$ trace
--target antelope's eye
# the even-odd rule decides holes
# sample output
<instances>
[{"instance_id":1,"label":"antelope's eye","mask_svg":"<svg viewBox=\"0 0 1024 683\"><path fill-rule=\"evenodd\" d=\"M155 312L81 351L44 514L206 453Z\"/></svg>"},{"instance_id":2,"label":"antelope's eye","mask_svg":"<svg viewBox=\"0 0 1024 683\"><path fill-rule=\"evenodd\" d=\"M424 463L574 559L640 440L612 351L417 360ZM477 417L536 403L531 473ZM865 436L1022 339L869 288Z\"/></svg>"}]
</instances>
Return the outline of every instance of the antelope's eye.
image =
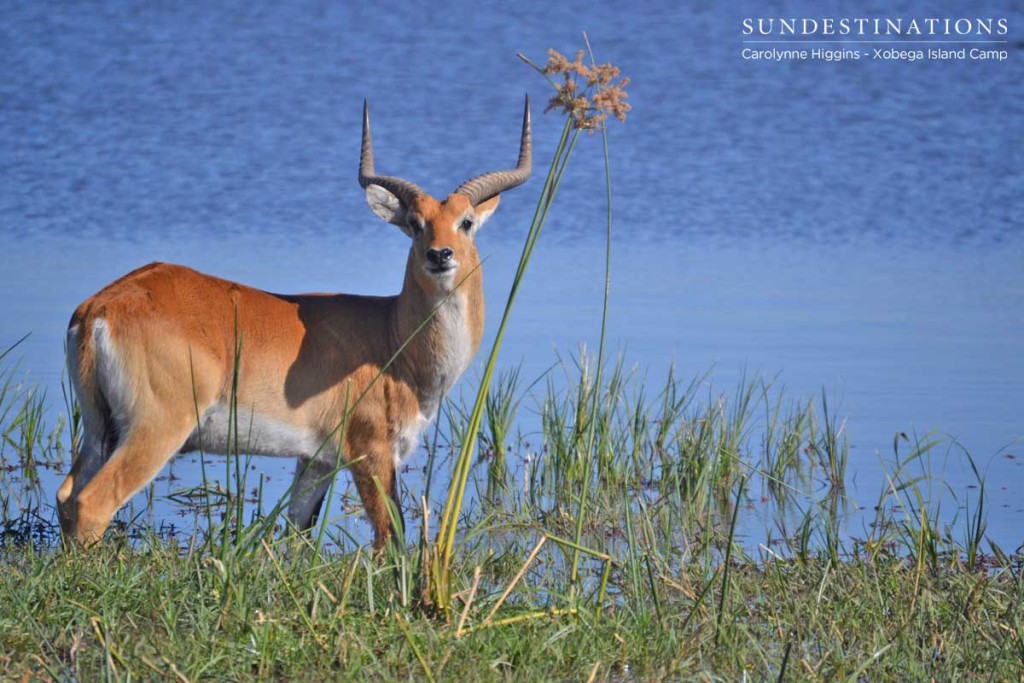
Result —
<instances>
[{"instance_id":1,"label":"antelope's eye","mask_svg":"<svg viewBox=\"0 0 1024 683\"><path fill-rule=\"evenodd\" d=\"M464 231L468 232L472 228L473 224L471 220L467 218L462 221L460 228Z\"/></svg>"},{"instance_id":2,"label":"antelope's eye","mask_svg":"<svg viewBox=\"0 0 1024 683\"><path fill-rule=\"evenodd\" d=\"M410 228L415 235L422 234L424 230L424 226L416 219L410 219L408 223Z\"/></svg>"}]
</instances>

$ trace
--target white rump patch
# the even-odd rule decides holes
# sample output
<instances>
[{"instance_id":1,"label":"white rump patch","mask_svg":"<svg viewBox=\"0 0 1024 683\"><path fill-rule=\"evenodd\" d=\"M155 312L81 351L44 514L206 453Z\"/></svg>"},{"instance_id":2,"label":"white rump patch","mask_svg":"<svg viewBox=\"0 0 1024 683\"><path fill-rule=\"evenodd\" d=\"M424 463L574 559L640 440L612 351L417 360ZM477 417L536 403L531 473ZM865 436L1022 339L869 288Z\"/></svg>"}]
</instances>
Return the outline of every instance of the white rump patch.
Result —
<instances>
[{"instance_id":1,"label":"white rump patch","mask_svg":"<svg viewBox=\"0 0 1024 683\"><path fill-rule=\"evenodd\" d=\"M93 321L92 332L95 361L95 379L109 408L115 425L122 431L130 424L134 401L134 393L127 370L119 355L112 339L108 325L103 318L98 318Z\"/></svg>"}]
</instances>

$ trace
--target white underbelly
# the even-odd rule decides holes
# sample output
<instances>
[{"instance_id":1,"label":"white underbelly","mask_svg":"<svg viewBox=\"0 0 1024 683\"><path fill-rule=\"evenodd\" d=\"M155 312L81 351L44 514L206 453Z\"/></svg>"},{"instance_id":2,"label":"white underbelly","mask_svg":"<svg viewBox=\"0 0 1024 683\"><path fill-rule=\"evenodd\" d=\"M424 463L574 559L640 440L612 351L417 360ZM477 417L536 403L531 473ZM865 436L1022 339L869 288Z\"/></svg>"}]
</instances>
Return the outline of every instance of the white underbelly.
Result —
<instances>
[{"instance_id":1,"label":"white underbelly","mask_svg":"<svg viewBox=\"0 0 1024 683\"><path fill-rule=\"evenodd\" d=\"M324 443L324 439L313 430L264 416L240 407L236 415L231 413L227 404L217 403L210 407L203 415L199 425L186 440L181 452L200 450L209 453L223 453L291 457L312 457L320 452L327 453L333 451L333 446Z\"/></svg>"}]
</instances>

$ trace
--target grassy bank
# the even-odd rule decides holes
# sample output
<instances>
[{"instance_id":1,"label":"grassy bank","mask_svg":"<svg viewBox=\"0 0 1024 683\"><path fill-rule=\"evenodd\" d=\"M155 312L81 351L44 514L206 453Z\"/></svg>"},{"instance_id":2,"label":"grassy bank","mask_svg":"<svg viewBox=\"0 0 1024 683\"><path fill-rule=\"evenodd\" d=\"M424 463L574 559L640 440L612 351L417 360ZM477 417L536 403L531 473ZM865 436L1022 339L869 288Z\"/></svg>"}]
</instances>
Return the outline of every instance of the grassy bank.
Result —
<instances>
[{"instance_id":1,"label":"grassy bank","mask_svg":"<svg viewBox=\"0 0 1024 683\"><path fill-rule=\"evenodd\" d=\"M48 492L39 485L41 468L66 468L66 428L44 425L43 396L14 382L14 371L5 371L0 411L3 529L0 568L0 678L17 680L248 679L252 676L293 680L431 679L592 680L720 679L853 680L1016 680L1024 657L1021 560L984 542L984 496L957 525L941 525L926 496L921 464L936 444L904 442L889 484L879 494L876 517L862 537L842 533L846 438L822 399L789 403L764 382L750 381L725 396L708 393L705 377L684 381L669 376L659 388L615 364L598 390L584 360L565 366L566 382L527 389L512 372L499 377L489 395L487 416L469 483L478 493L460 518L451 567L452 610L437 610L419 592L427 534L383 555L323 549L347 545L328 528L324 547L256 522L224 534L230 516L196 532L184 545L137 526L109 535L102 549L61 552ZM579 572L573 579L575 517L587 470L579 458L593 418L597 449L583 521ZM458 441L433 443L426 457L441 480L452 470ZM516 437L517 412L524 404L537 408L541 433ZM446 411L453 426L470 407L454 402ZM406 504L411 514L425 491L411 491Z\"/></svg>"},{"instance_id":2,"label":"grassy bank","mask_svg":"<svg viewBox=\"0 0 1024 683\"><path fill-rule=\"evenodd\" d=\"M656 570L635 587L625 575L614 580L621 594L602 609L600 618L587 614L535 617L558 602L525 589L499 619L485 619L498 591L479 588L466 620L438 621L397 605L390 584L391 568L360 555L313 561L281 543L224 562L159 546L71 556L6 551L0 587L0 675L9 680L248 679L254 676L293 680L575 680L740 679L745 672L757 679L814 680L1017 680L1021 674L1021 580L1011 572L971 572L957 569L917 572L910 562L893 560L878 564L781 561L733 566L722 602L723 572L688 564L666 575ZM511 578L498 559L487 564L488 578L498 585ZM645 595L641 604L626 596L636 589Z\"/></svg>"}]
</instances>

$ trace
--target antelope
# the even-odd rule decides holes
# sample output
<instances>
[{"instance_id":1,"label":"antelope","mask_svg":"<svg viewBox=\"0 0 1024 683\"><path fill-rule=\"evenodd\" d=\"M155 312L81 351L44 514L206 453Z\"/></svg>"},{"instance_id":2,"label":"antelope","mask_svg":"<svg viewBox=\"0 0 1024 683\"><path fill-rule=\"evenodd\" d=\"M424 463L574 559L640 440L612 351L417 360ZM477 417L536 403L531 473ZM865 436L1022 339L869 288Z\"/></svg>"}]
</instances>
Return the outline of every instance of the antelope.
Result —
<instances>
[{"instance_id":1,"label":"antelope","mask_svg":"<svg viewBox=\"0 0 1024 683\"><path fill-rule=\"evenodd\" d=\"M374 214L399 228L412 240L400 294L386 297L339 294L277 295L179 266L155 262L123 276L83 302L74 312L67 331L67 367L82 410L83 437L70 472L56 494L63 539L87 546L99 541L117 511L178 453L201 450L224 454L229 448L231 419L237 420L237 453L298 457L287 513L289 522L302 531L313 526L342 456L352 475L379 550L393 532L385 491L400 511L397 481L399 464L414 450L422 429L436 415L441 400L472 361L480 346L484 322L482 276L474 236L499 205L500 194L527 181L533 167L529 99L525 101L518 161L513 169L485 173L467 180L440 202L406 179L375 174L368 106L364 101L359 183Z\"/></svg>"}]
</instances>

